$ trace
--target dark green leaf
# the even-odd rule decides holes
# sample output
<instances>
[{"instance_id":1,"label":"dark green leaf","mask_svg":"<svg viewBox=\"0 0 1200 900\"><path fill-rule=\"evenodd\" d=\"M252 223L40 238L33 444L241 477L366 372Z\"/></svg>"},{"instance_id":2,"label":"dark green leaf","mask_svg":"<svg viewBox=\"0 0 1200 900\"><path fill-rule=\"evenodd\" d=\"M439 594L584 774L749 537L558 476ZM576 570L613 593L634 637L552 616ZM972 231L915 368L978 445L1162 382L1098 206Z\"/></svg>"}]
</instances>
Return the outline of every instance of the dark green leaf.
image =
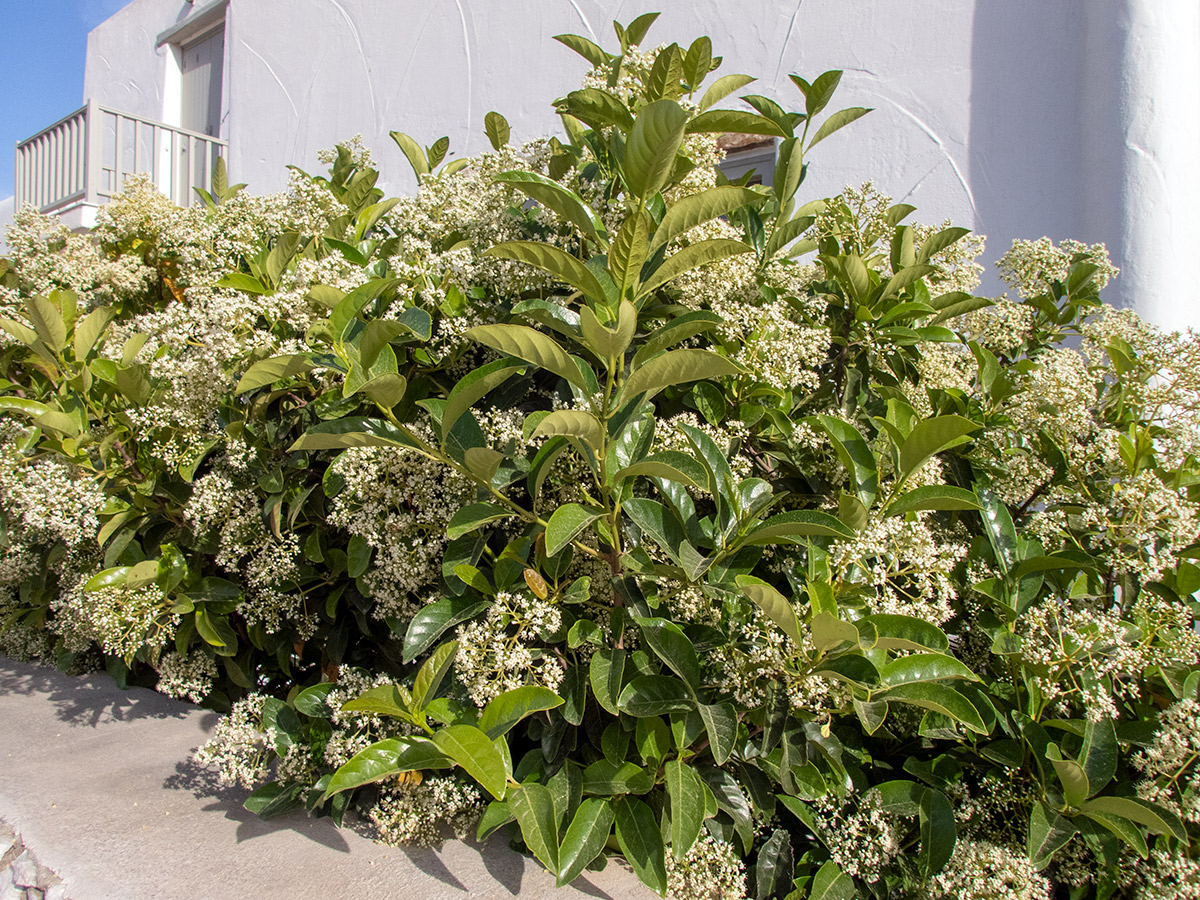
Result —
<instances>
[{"instance_id":1,"label":"dark green leaf","mask_svg":"<svg viewBox=\"0 0 1200 900\"><path fill-rule=\"evenodd\" d=\"M439 600L422 608L409 623L404 642L403 658L405 663L410 662L431 647L447 629L477 615L490 605L489 600L478 600L468 597L453 597Z\"/></svg>"},{"instance_id":2,"label":"dark green leaf","mask_svg":"<svg viewBox=\"0 0 1200 900\"><path fill-rule=\"evenodd\" d=\"M559 856L560 869L557 881L558 887L571 882L603 851L615 818L610 803L604 799L592 797L582 801L562 840Z\"/></svg>"},{"instance_id":3,"label":"dark green leaf","mask_svg":"<svg viewBox=\"0 0 1200 900\"><path fill-rule=\"evenodd\" d=\"M507 803L520 826L525 844L550 872L557 875L559 868L559 846L557 818L551 793L546 786L534 783L527 783L513 789Z\"/></svg>"},{"instance_id":4,"label":"dark green leaf","mask_svg":"<svg viewBox=\"0 0 1200 900\"><path fill-rule=\"evenodd\" d=\"M497 800L505 799L507 769L501 753L491 739L481 729L468 725L450 725L435 733L432 740L442 752L462 768ZM520 822L519 805L512 808Z\"/></svg>"},{"instance_id":5,"label":"dark green leaf","mask_svg":"<svg viewBox=\"0 0 1200 900\"><path fill-rule=\"evenodd\" d=\"M503 693L488 703L480 717L478 727L494 740L504 735L523 719L536 712L557 708L563 704L563 699L547 688L537 685L526 685Z\"/></svg>"},{"instance_id":6,"label":"dark green leaf","mask_svg":"<svg viewBox=\"0 0 1200 900\"><path fill-rule=\"evenodd\" d=\"M585 794L592 795L645 794L653 788L654 781L646 770L629 761L615 763L605 758L590 765L582 772L582 789Z\"/></svg>"},{"instance_id":7,"label":"dark green leaf","mask_svg":"<svg viewBox=\"0 0 1200 900\"><path fill-rule=\"evenodd\" d=\"M659 827L649 806L640 800L626 796L613 803L617 838L623 854L642 882L661 895L665 895L667 884L665 861L665 849Z\"/></svg>"},{"instance_id":8,"label":"dark green leaf","mask_svg":"<svg viewBox=\"0 0 1200 900\"><path fill-rule=\"evenodd\" d=\"M694 703L685 684L675 677L656 675L644 675L635 678L629 682L621 692L617 705L620 710L636 717L645 716L655 716L673 712L685 712L692 708Z\"/></svg>"}]
</instances>

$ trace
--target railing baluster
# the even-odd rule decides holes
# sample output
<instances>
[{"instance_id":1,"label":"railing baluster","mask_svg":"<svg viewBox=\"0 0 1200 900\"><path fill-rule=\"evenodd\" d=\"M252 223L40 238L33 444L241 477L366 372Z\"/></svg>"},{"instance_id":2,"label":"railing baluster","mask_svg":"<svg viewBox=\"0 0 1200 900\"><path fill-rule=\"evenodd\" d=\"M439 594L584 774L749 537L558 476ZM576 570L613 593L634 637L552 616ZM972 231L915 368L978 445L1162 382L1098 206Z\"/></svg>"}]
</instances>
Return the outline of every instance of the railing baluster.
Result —
<instances>
[{"instance_id":1,"label":"railing baluster","mask_svg":"<svg viewBox=\"0 0 1200 900\"><path fill-rule=\"evenodd\" d=\"M14 187L18 206L29 204L49 213L80 204L98 206L122 190L129 174L144 173L179 206L192 206L195 185L211 190L211 167L216 158L225 156L228 144L208 136L102 107L93 99L86 106L17 145L15 154ZM113 128L113 158L107 160L105 133L110 120ZM125 164L124 156L132 139L131 167ZM110 184L103 184L103 177L111 172Z\"/></svg>"}]
</instances>

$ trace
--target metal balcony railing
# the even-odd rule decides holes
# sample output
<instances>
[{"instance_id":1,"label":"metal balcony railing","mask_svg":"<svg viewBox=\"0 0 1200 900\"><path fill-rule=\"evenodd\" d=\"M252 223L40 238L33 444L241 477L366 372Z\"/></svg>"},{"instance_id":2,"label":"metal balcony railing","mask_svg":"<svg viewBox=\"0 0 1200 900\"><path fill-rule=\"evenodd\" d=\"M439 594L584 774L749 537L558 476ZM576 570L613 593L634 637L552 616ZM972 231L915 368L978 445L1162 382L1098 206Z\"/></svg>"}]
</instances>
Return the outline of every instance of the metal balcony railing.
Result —
<instances>
[{"instance_id":1,"label":"metal balcony railing","mask_svg":"<svg viewBox=\"0 0 1200 900\"><path fill-rule=\"evenodd\" d=\"M227 141L104 107L92 99L84 107L17 145L15 172L16 205L32 204L44 212L61 212L80 205L101 206L121 191L127 179L135 173L146 173L155 185L177 205L187 206L195 201L194 187L209 189L213 163L227 152Z\"/></svg>"}]
</instances>

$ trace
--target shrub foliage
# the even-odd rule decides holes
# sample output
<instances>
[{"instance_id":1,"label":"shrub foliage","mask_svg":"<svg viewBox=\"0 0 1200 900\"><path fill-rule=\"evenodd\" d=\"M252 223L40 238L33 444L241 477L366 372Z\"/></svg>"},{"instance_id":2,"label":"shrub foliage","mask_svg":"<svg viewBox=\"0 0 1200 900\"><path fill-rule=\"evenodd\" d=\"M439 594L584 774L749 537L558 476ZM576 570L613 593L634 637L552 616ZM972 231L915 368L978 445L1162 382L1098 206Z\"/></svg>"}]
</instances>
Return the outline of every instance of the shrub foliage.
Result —
<instances>
[{"instance_id":1,"label":"shrub foliage","mask_svg":"<svg viewBox=\"0 0 1200 900\"><path fill-rule=\"evenodd\" d=\"M445 826L482 837L506 830L564 884L619 852L649 888L680 897L1195 897L1200 745L1200 640L1194 627L1200 350L1192 335L1162 334L1098 299L1113 271L1099 247L1019 242L1001 263L1015 297L975 297L981 243L961 228L904 224L914 210L866 188L807 202L801 193L809 150L868 111L830 107L841 73L793 79L795 111L754 93L736 110L720 106L753 79L723 75L708 39L640 50L652 14L618 27L618 54L573 35L557 39L594 65L583 86L558 102L564 134L514 147L502 115L486 117L493 153L452 161L445 138L428 147L393 133L420 180L416 197L384 200L368 153L353 141L328 154L325 177L294 170L286 194L252 198L218 174L202 205L174 209L147 184L134 183L85 238L23 212L0 270L3 331L0 644L8 653L88 666L229 712L202 756L252 790L246 806L268 817L300 806L337 819L356 805L389 841L436 841ZM779 151L766 187L721 176L716 136L727 131L774 138Z\"/></svg>"}]
</instances>

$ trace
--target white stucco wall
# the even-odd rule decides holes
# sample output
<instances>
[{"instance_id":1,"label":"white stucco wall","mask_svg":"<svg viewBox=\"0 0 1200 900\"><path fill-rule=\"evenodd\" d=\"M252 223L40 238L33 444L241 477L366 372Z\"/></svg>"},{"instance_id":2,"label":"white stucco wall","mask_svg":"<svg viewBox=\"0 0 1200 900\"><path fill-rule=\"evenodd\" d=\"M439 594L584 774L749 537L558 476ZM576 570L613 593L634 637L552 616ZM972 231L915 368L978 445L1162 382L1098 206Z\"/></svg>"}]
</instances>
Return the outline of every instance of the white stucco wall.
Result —
<instances>
[{"instance_id":1,"label":"white stucco wall","mask_svg":"<svg viewBox=\"0 0 1200 900\"><path fill-rule=\"evenodd\" d=\"M811 77L831 67L846 70L836 104L874 107L876 111L815 149L805 192L821 197L870 178L894 199L914 203L923 222L953 221L988 235L988 259L995 259L1017 237L1105 241L1124 274L1107 298L1132 304L1163 325L1200 324L1200 306L1179 296L1197 237L1194 211L1200 191L1200 5L1172 0L917 0L886 4L871 0L744 0L735 4L717 0L508 0L502 4L466 0L230 0L225 36L230 176L262 192L282 187L289 162L316 171L315 151L360 132L382 165L384 188L394 193L413 189L411 172L387 131L401 129L426 144L446 133L456 155L484 151L483 116L494 108L510 119L515 141L556 131L551 101L577 86L587 64L550 37L573 31L613 48L611 19L629 20L649 8L663 11L647 43L711 36L725 62L719 73L744 72L761 78L751 89L796 109L803 104L787 73ZM156 49L154 37L191 9L184 0L136 0L91 34L84 91L106 103L146 115L162 116L168 49Z\"/></svg>"}]
</instances>

